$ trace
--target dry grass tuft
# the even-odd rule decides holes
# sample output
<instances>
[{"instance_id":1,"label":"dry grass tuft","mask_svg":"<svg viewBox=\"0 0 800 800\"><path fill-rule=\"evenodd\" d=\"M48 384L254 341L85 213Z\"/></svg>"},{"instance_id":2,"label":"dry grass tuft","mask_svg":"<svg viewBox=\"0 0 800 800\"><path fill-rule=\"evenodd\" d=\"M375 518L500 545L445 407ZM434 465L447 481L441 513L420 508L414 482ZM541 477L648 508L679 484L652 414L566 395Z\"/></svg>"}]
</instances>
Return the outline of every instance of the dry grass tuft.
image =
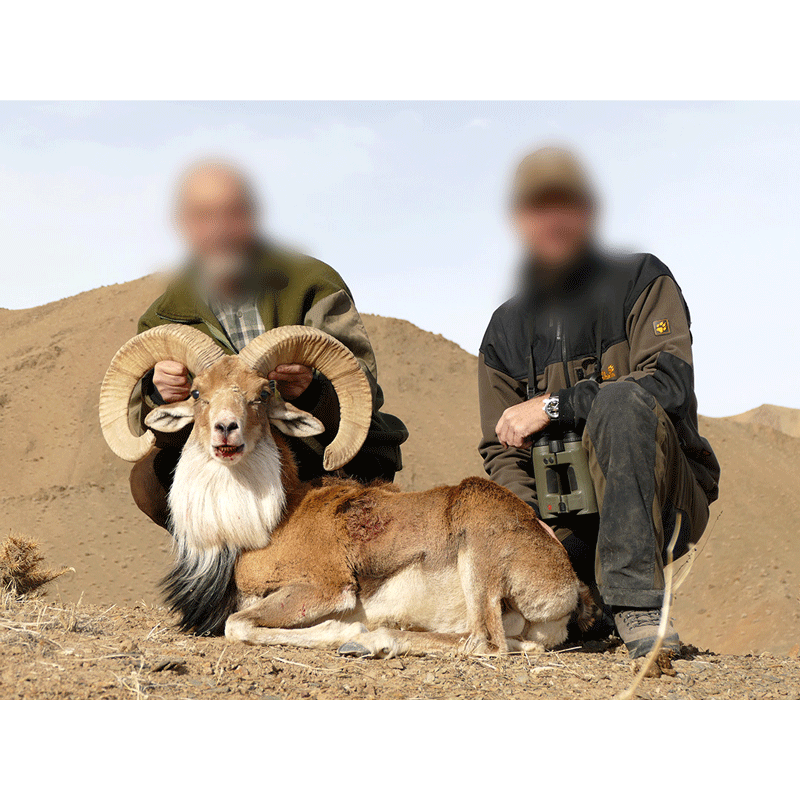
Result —
<instances>
[{"instance_id":1,"label":"dry grass tuft","mask_svg":"<svg viewBox=\"0 0 800 800\"><path fill-rule=\"evenodd\" d=\"M18 597L36 592L68 571L69 567L54 571L43 566L44 558L40 551L38 543L34 540L10 534L0 546L0 588L4 592Z\"/></svg>"}]
</instances>

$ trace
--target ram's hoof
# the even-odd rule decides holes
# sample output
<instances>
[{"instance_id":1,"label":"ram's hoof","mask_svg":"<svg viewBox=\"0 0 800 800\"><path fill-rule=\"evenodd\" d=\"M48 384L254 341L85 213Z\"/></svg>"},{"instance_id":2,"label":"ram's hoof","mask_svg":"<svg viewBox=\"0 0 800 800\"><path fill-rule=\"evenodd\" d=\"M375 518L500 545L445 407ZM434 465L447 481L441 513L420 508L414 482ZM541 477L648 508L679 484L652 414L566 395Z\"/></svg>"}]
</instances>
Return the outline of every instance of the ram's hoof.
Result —
<instances>
[{"instance_id":1,"label":"ram's hoof","mask_svg":"<svg viewBox=\"0 0 800 800\"><path fill-rule=\"evenodd\" d=\"M373 657L372 651L367 647L359 643L351 641L344 644L338 649L338 654L343 656L364 658Z\"/></svg>"}]
</instances>

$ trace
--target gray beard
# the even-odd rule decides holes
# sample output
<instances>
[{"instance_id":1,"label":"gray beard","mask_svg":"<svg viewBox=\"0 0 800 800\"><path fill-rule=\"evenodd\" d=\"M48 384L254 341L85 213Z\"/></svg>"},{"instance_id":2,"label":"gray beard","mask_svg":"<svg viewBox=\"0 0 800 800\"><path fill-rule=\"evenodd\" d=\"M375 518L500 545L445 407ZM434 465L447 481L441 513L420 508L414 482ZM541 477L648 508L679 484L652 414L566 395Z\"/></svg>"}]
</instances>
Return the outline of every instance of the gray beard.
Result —
<instances>
[{"instance_id":1,"label":"gray beard","mask_svg":"<svg viewBox=\"0 0 800 800\"><path fill-rule=\"evenodd\" d=\"M226 284L230 285L241 284L241 294L247 294L250 289L249 285L252 274L252 266L246 254L234 254L229 256L223 256L197 257L196 262L202 295L209 299L236 300L234 297L220 297L220 287Z\"/></svg>"},{"instance_id":2,"label":"gray beard","mask_svg":"<svg viewBox=\"0 0 800 800\"><path fill-rule=\"evenodd\" d=\"M231 255L199 257L197 263L203 275L212 281L229 280L244 277L248 271L248 258L243 254L231 254Z\"/></svg>"}]
</instances>

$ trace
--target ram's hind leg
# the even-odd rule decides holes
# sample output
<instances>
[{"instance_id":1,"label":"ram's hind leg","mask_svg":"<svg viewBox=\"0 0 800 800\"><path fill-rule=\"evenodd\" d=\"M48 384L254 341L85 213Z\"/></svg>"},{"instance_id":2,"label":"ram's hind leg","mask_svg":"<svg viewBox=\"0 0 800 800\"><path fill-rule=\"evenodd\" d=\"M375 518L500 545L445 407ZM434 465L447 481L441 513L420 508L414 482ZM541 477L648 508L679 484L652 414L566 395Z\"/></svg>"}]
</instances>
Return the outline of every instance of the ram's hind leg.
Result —
<instances>
[{"instance_id":1,"label":"ram's hind leg","mask_svg":"<svg viewBox=\"0 0 800 800\"><path fill-rule=\"evenodd\" d=\"M548 582L531 575L525 581L518 579L512 582L512 593L509 599L525 619L521 646L513 648L529 652L542 652L562 644L568 637L567 627L578 605L577 581L573 579L562 582Z\"/></svg>"},{"instance_id":2,"label":"ram's hind leg","mask_svg":"<svg viewBox=\"0 0 800 800\"><path fill-rule=\"evenodd\" d=\"M506 636L502 616L501 593L495 577L489 573L488 569L478 569L476 563L488 565L492 562L484 558L476 559L470 546L461 547L458 556L458 570L467 608L469 637L465 646L467 650L480 653L501 653L507 651Z\"/></svg>"},{"instance_id":3,"label":"ram's hind leg","mask_svg":"<svg viewBox=\"0 0 800 800\"><path fill-rule=\"evenodd\" d=\"M509 652L523 652L533 654L540 654L559 645L567 639L567 626L572 615L568 615L562 619L546 622L527 623L521 637L508 637L507 642Z\"/></svg>"}]
</instances>

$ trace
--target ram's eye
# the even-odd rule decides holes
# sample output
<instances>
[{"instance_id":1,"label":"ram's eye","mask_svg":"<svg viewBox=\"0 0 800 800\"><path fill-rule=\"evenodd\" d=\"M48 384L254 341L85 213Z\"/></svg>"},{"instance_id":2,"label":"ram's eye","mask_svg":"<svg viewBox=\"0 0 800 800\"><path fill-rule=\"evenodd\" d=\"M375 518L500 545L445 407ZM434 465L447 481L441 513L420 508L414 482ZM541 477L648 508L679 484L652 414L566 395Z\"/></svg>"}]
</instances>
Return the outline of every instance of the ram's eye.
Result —
<instances>
[{"instance_id":1,"label":"ram's eye","mask_svg":"<svg viewBox=\"0 0 800 800\"><path fill-rule=\"evenodd\" d=\"M269 390L265 388L261 390L260 396L260 400L263 402L267 402L270 398L271 394Z\"/></svg>"},{"instance_id":2,"label":"ram's eye","mask_svg":"<svg viewBox=\"0 0 800 800\"><path fill-rule=\"evenodd\" d=\"M199 390L193 389L190 394L192 398L196 400L199 398L200 394Z\"/></svg>"}]
</instances>

